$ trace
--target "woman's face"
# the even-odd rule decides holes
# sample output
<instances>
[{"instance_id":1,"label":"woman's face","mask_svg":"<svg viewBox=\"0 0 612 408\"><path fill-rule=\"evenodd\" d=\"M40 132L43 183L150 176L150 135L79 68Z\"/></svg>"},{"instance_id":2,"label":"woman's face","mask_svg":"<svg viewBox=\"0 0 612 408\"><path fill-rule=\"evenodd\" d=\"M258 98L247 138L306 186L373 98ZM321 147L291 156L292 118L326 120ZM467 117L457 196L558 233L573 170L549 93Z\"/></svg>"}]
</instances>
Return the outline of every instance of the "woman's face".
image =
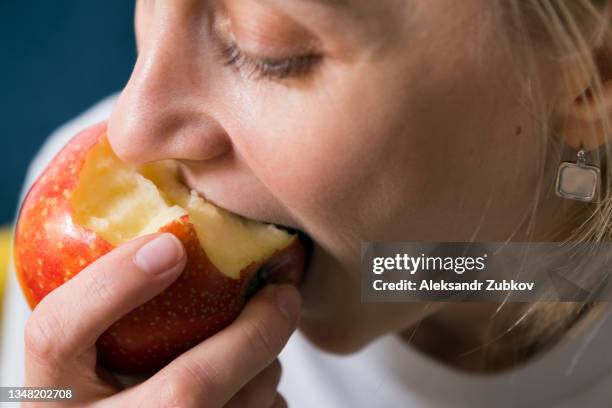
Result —
<instances>
[{"instance_id":1,"label":"woman's face","mask_svg":"<svg viewBox=\"0 0 612 408\"><path fill-rule=\"evenodd\" d=\"M359 255L361 241L425 241L506 240L529 213L539 164L535 121L523 101L529 89L515 74L517 62L499 46L496 35L502 30L487 0L378 0L184 0L170 1L142 0L137 3L136 26L139 56L131 78L121 96L109 124L110 143L122 159L136 163L172 158L180 161L190 186L216 204L245 217L293 227L308 233L317 244L303 288L304 305L300 330L319 346L338 353L356 350L382 334L406 329L426 312L423 304L361 304L360 297Z\"/></svg>"}]
</instances>

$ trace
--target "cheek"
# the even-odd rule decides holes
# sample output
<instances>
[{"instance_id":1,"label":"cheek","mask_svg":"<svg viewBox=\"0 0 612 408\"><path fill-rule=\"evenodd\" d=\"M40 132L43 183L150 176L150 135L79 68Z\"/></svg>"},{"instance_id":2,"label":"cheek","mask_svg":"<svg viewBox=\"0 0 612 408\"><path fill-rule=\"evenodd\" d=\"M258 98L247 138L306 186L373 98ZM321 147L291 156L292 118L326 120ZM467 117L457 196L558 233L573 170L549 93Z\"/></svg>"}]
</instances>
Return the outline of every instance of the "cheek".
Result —
<instances>
[{"instance_id":1,"label":"cheek","mask_svg":"<svg viewBox=\"0 0 612 408\"><path fill-rule=\"evenodd\" d=\"M363 196L369 196L373 185L371 169L380 168L379 162L388 146L388 131L375 131L369 126L361 126L350 118L359 111L345 101L331 100L322 95L310 96L295 102L297 106L272 107L267 102L265 111L260 111L259 120L250 124L255 131L248 136L239 138L244 145L243 151L253 170L266 186L306 225L311 229L333 229L350 235L351 224L363 203ZM337 102L343 105L342 113L332 108ZM283 112L280 116L265 114L270 111Z\"/></svg>"},{"instance_id":2,"label":"cheek","mask_svg":"<svg viewBox=\"0 0 612 408\"><path fill-rule=\"evenodd\" d=\"M294 103L287 103L287 98L261 98L267 101L265 109L257 110L257 105L253 104L258 120L250 122L236 142L242 144L241 151L260 180L310 227L333 227L339 233L364 235L363 225L378 213L389 214L389 208L408 187L413 197L420 197L419 191L426 187L425 178L412 176L432 144L421 143L416 150L410 140L416 140L426 124L411 120L397 106L407 106L407 101L392 103L381 94L379 87L386 89L381 83L364 86L358 75L353 79L344 74L343 87L333 87L334 81L327 82L327 91L296 97ZM269 112L283 112L278 115Z\"/></svg>"},{"instance_id":3,"label":"cheek","mask_svg":"<svg viewBox=\"0 0 612 408\"><path fill-rule=\"evenodd\" d=\"M273 194L277 196L311 232L320 232L319 239L340 240L356 245L363 239L436 239L441 232L451 236L448 226L456 227L458 236L472 230L493 190L500 191L499 198L507 208L518 208L516 200L532 180L537 161L529 158L528 140L533 139L528 112L518 103L522 89L519 83L508 83L510 64L499 56L500 69L491 71L494 57L485 71L477 55L459 51L452 53L416 49L409 61L387 60L354 68L329 69L313 91L258 87L242 117L251 119L241 127L249 132L240 131L236 141L252 169ZM516 166L517 152L521 153L521 166ZM515 149L505 149L511 139ZM521 134L515 134L518 126L522 128ZM506 177L505 186L499 184Z\"/></svg>"}]
</instances>

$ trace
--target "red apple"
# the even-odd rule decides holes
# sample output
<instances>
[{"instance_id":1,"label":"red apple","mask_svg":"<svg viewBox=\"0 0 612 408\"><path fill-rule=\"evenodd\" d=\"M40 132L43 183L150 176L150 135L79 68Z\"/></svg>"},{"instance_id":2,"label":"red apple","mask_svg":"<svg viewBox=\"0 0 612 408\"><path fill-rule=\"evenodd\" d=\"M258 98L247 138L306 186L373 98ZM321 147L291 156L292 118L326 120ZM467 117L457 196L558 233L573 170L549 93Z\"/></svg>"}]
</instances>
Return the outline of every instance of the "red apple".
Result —
<instances>
[{"instance_id":1,"label":"red apple","mask_svg":"<svg viewBox=\"0 0 612 408\"><path fill-rule=\"evenodd\" d=\"M266 275L273 275L275 280L298 284L307 261L307 248L296 235L275 226L245 219L215 206L188 189L181 181L177 162L169 160L137 166L121 162L113 152L107 139L105 123L81 132L62 149L31 188L20 211L15 236L15 266L23 290L31 307L35 307L48 293L77 274L88 265L117 246L136 237L155 232L171 232L184 243L188 259L184 272L168 289L119 320L102 335L97 344L99 360L104 366L116 372L145 373L159 369L178 355L222 329L236 318L252 291L260 286Z\"/></svg>"}]
</instances>

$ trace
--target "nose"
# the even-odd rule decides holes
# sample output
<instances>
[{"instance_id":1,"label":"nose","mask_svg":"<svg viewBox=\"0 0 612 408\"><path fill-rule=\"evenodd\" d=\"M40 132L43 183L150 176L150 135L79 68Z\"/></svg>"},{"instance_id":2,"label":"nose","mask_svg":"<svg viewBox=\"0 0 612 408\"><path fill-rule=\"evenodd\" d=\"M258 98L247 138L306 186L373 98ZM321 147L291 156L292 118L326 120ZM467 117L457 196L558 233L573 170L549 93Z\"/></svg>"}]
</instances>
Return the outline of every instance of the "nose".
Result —
<instances>
[{"instance_id":1,"label":"nose","mask_svg":"<svg viewBox=\"0 0 612 408\"><path fill-rule=\"evenodd\" d=\"M140 48L138 58L130 79L121 94L110 118L108 126L109 141L115 152L123 161L138 164L165 159L210 160L226 153L231 149L231 141L221 124L216 120L213 111L214 99L211 92L210 66L202 51L194 49L193 42L202 47L193 37L184 21L178 21L172 24L165 20L156 33L149 33L146 43Z\"/></svg>"}]
</instances>

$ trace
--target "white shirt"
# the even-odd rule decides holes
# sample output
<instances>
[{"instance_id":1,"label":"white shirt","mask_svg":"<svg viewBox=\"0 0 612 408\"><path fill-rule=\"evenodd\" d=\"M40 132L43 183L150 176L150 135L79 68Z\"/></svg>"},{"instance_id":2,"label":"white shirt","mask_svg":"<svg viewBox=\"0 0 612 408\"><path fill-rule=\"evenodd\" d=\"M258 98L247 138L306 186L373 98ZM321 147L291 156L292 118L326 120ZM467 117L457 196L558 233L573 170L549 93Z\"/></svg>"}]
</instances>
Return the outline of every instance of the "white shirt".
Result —
<instances>
[{"instance_id":1,"label":"white shirt","mask_svg":"<svg viewBox=\"0 0 612 408\"><path fill-rule=\"evenodd\" d=\"M501 374L481 376L456 371L421 354L393 335L384 336L357 353L347 356L332 355L316 349L299 333L294 334L280 356L283 367L283 375L279 388L291 407L299 408L372 407L577 407L583 408L612 406L612 307L596 323L576 336L569 336L547 352L519 368ZM13 273L9 277L2 319L3 325L0 337L0 386L19 386L23 384L24 369L23 356L23 329L30 312ZM59 149L81 129L108 118L116 99L114 94L56 131L47 141L31 164L21 197Z\"/></svg>"}]
</instances>

